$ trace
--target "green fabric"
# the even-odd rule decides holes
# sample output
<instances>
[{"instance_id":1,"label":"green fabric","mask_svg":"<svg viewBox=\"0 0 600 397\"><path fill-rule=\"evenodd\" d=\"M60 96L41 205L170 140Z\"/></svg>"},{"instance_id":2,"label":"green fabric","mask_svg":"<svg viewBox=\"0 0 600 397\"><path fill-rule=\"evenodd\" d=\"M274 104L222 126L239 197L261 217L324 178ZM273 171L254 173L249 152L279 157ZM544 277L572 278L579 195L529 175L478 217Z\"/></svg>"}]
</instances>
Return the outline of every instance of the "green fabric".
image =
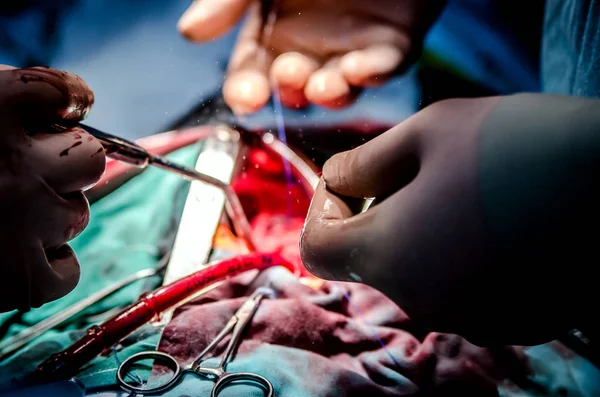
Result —
<instances>
[{"instance_id":1,"label":"green fabric","mask_svg":"<svg viewBox=\"0 0 600 397\"><path fill-rule=\"evenodd\" d=\"M188 184L177 177L156 169L148 169L106 197L93 204L91 208L92 215L88 228L71 244L80 259L82 270L81 281L75 290L66 297L25 314L21 317L14 313L0 314L0 329L8 329L6 336L12 335L24 328L65 308L91 294L138 270L156 266L161 256L161 247L169 248L186 197ZM36 340L29 346L0 365L0 390L18 382L20 377L33 371L37 365L51 354L65 348L80 337L90 325L103 321L90 315L118 306L124 306L134 301L142 292L151 290L158 284L158 280L138 282L71 320L66 327L48 332ZM574 355L570 358L561 357L547 344L526 350L535 372L535 379L543 386L538 393L501 387L498 394L503 397L544 396L564 395L585 396L598 395L600 387L595 380L599 379L597 370L590 363ZM157 348L161 329L148 325L129 337L109 353L96 359L76 376L88 390L107 387L114 389L116 370L122 360L137 352ZM172 160L193 166L201 146L183 148L169 156ZM261 373L260 366L270 361L257 360L257 371ZM212 256L228 256L227 252L214 252ZM556 389L565 384L570 385L566 392ZM110 317L115 312L109 311L102 319ZM573 376L573 381L562 379Z\"/></svg>"},{"instance_id":2,"label":"green fabric","mask_svg":"<svg viewBox=\"0 0 600 397\"><path fill-rule=\"evenodd\" d=\"M7 329L7 337L77 302L95 292L139 270L155 267L163 254L160 250L169 251L190 184L177 176L155 168L149 168L107 196L92 204L90 223L83 233L70 243L81 263L81 278L77 287L68 295L63 298L21 315L15 312L0 314L0 328ZM92 316L116 307L122 307L136 300L142 292L152 290L161 282L156 278L137 282L118 292L69 321L67 325L58 331L52 330L35 340L27 347L0 364L0 389L29 372L52 353L63 349L79 338L87 327L111 316L114 312L105 315L101 318ZM149 326L121 343L124 348L109 358L100 357L77 376L88 388L115 384L115 371L120 357L127 357L137 351L157 348L160 330ZM193 167L201 149L201 145L193 145L170 154L169 159Z\"/></svg>"}]
</instances>

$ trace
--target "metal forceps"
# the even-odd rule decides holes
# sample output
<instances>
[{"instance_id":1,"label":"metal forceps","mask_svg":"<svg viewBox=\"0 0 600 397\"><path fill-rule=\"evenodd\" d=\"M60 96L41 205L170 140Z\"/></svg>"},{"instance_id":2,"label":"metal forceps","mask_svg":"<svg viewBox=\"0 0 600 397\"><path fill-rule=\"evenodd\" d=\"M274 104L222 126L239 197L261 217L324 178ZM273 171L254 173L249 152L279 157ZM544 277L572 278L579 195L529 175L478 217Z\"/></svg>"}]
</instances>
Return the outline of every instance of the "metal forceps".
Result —
<instances>
[{"instance_id":1,"label":"metal forceps","mask_svg":"<svg viewBox=\"0 0 600 397\"><path fill-rule=\"evenodd\" d=\"M80 123L76 125L96 138L101 142L105 150L107 156L139 168L145 168L150 165L178 174L180 176L189 180L198 180L214 186L222 190L226 197L226 211L233 224L235 230L239 237L245 240L250 250L254 250L254 246L251 234L251 229L238 196L229 185L214 177L199 172L192 168L179 164L173 162L164 157L153 155L137 144L126 139L115 136ZM54 124L54 129L61 131L66 130L66 127Z\"/></svg>"},{"instance_id":2,"label":"metal forceps","mask_svg":"<svg viewBox=\"0 0 600 397\"><path fill-rule=\"evenodd\" d=\"M268 288L259 288L247 299L210 344L202 351L192 364L182 369L178 362L169 354L156 351L141 352L133 355L121 363L117 372L117 381L120 387L129 392L147 395L161 393L174 387L186 373L192 373L216 381L211 392L211 397L217 397L222 390L233 383L241 381L248 381L262 387L266 397L272 397L274 393L273 386L269 380L262 376L251 372L226 372L226 366L232 359L234 351L241 340L243 332L257 310L263 298L273 296L274 292ZM172 370L174 374L158 381L156 386L151 387L137 386L140 382L129 382L125 379L130 376L128 371L137 364L149 359L154 359ZM214 349L231 331L232 336L217 367L213 368L202 366L206 355Z\"/></svg>"}]
</instances>

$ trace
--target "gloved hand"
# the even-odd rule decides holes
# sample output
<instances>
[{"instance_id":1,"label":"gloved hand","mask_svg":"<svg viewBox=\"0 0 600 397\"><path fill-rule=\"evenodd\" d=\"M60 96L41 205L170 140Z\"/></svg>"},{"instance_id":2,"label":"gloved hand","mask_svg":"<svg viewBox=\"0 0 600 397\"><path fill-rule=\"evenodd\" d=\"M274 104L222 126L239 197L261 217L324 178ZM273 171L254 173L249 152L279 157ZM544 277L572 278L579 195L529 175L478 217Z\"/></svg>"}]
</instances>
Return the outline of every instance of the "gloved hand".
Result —
<instances>
[{"instance_id":1,"label":"gloved hand","mask_svg":"<svg viewBox=\"0 0 600 397\"><path fill-rule=\"evenodd\" d=\"M600 221L600 196L598 180L600 173L600 100L524 94L505 97L449 100L432 105L380 136L358 148L334 156L324 165L322 181L312 202L301 240L302 260L309 271L326 279L363 282L379 289L400 305L414 321L431 330L461 334L476 344L534 344L550 340L571 327L585 328L591 325L596 300L593 268L598 259L597 227ZM353 200L374 196L377 204L358 215Z\"/></svg>"},{"instance_id":2,"label":"gloved hand","mask_svg":"<svg viewBox=\"0 0 600 397\"><path fill-rule=\"evenodd\" d=\"M249 14L230 59L228 74L223 90L226 103L238 114L251 113L261 108L269 99L272 86L276 86L283 104L295 109L311 103L330 108L340 108L352 102L361 87L378 85L410 64L419 53L423 36L442 8L446 0L271 0L267 1L237 0L197 0L179 20L179 29L188 39L201 42L217 38L233 27L248 9ZM268 19L271 8L275 10L273 23Z\"/></svg>"},{"instance_id":3,"label":"gloved hand","mask_svg":"<svg viewBox=\"0 0 600 397\"><path fill-rule=\"evenodd\" d=\"M0 65L0 210L2 221L0 225L0 249L2 253L0 268L0 312L19 308L25 311L64 296L76 286L79 278L79 263L67 242L84 230L89 218L89 205L82 191L97 182L104 171L105 157L101 143L79 128L73 128L58 134L50 127L54 123L67 125L78 121L86 115L93 103L93 93L79 77L69 73L42 67L18 69Z\"/></svg>"}]
</instances>

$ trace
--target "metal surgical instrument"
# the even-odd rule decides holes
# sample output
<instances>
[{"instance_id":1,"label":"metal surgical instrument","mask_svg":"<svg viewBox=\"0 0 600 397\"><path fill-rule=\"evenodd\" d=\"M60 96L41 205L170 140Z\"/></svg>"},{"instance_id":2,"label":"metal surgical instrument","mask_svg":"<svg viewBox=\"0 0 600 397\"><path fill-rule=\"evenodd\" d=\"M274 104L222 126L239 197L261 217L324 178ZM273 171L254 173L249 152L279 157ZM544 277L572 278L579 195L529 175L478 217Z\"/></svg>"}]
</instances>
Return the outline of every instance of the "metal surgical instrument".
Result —
<instances>
[{"instance_id":1,"label":"metal surgical instrument","mask_svg":"<svg viewBox=\"0 0 600 397\"><path fill-rule=\"evenodd\" d=\"M276 266L283 266L296 275L300 273L298 268L277 254L250 254L221 261L165 286L159 288L153 292L142 295L138 301L123 310L112 318L99 325L95 325L89 328L84 336L69 347L61 352L54 354L38 367L35 376L41 379L47 379L68 378L74 376L82 366L90 361L106 349L111 347L150 321L159 318L162 313L182 303L203 289L217 282L234 276L250 270L262 270Z\"/></svg>"},{"instance_id":2,"label":"metal surgical instrument","mask_svg":"<svg viewBox=\"0 0 600 397\"><path fill-rule=\"evenodd\" d=\"M201 173L190 167L175 163L161 156L152 155L141 146L131 141L101 131L89 126L79 123L77 126L96 138L101 142L105 149L106 155L116 160L121 161L139 168L145 168L150 165L178 174L180 176L189 180L198 180L214 186L222 190L226 197L226 211L233 224L235 230L239 237L245 240L251 251L253 251L255 246L252 240L250 225L237 195L229 185L214 177ZM65 126L54 125L54 128L60 131L67 130Z\"/></svg>"},{"instance_id":3,"label":"metal surgical instrument","mask_svg":"<svg viewBox=\"0 0 600 397\"><path fill-rule=\"evenodd\" d=\"M240 343L243 332L251 321L263 298L273 295L273 291L267 288L258 288L242 305L213 340L188 367L182 369L178 362L171 355L156 351L150 351L134 354L122 363L117 372L117 380L121 388L127 391L144 395L161 393L172 388L180 381L182 376L187 373L197 374L202 377L215 381L210 397L217 397L222 390L233 383L241 381L249 381L261 386L265 392L265 396L270 397L274 394L273 386L269 380L259 374L248 372L226 372L226 366L233 359L234 351ZM153 387L138 386L126 381L128 370L136 364L149 359L155 359L175 372L163 381L159 380L157 385ZM202 366L206 356L230 333L233 334L217 367Z\"/></svg>"},{"instance_id":4,"label":"metal surgical instrument","mask_svg":"<svg viewBox=\"0 0 600 397\"><path fill-rule=\"evenodd\" d=\"M45 332L62 324L77 314L88 308L125 287L137 281L157 275L165 269L168 257L166 257L158 267L154 269L143 269L113 284L108 286L101 290L46 319L25 329L17 334L0 342L0 362L13 353L25 346L25 345Z\"/></svg>"}]
</instances>

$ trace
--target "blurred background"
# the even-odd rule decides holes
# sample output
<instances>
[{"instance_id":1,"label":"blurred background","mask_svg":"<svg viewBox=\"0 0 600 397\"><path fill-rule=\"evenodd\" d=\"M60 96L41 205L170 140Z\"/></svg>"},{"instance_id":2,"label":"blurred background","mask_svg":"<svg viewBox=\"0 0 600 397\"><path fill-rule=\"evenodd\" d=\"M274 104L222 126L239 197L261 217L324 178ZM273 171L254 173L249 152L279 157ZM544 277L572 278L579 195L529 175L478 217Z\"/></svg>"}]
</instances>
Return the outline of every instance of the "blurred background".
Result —
<instances>
[{"instance_id":1,"label":"blurred background","mask_svg":"<svg viewBox=\"0 0 600 397\"><path fill-rule=\"evenodd\" d=\"M176 22L191 2L187 0L23 0L2 2L0 6L0 63L22 67L40 65L69 70L82 76L96 93L96 104L88 120L90 125L130 138L139 138L171 128L199 107L218 100L224 73L235 36L235 30L219 40L201 45L187 42L177 33ZM342 111L333 112L314 107L301 111L283 111L286 124L305 131L356 122L390 125L401 121L421 107L442 98L472 96L521 91L535 91L539 89L538 68L543 0L450 0L448 6L429 34L422 61L403 76L380 88L365 91L355 105ZM259 113L240 121L247 126L255 128L271 128L274 124L273 109L269 107ZM207 118L215 117L220 107L209 107Z\"/></svg>"}]
</instances>

